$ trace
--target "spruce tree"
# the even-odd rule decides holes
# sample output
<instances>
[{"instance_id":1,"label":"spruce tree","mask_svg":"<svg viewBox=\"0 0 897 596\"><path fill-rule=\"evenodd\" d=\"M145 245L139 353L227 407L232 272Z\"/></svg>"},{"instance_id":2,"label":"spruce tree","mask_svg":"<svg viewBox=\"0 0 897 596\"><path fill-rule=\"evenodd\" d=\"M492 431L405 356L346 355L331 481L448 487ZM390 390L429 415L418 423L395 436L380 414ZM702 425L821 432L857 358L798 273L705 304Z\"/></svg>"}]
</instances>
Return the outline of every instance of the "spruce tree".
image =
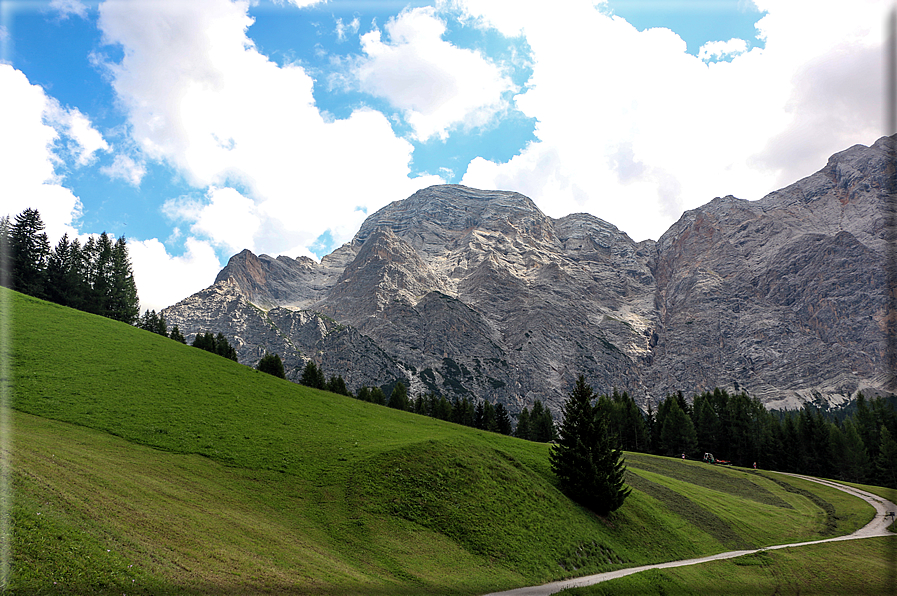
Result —
<instances>
[{"instance_id":1,"label":"spruce tree","mask_svg":"<svg viewBox=\"0 0 897 596\"><path fill-rule=\"evenodd\" d=\"M323 373L318 367L313 360L309 360L304 369L300 380L300 384L317 389L324 389L325 385Z\"/></svg>"},{"instance_id":2,"label":"spruce tree","mask_svg":"<svg viewBox=\"0 0 897 596\"><path fill-rule=\"evenodd\" d=\"M530 440L537 442L550 442L556 439L557 435L552 414L548 408L544 407L540 400L536 400L530 415Z\"/></svg>"},{"instance_id":3,"label":"spruce tree","mask_svg":"<svg viewBox=\"0 0 897 596\"><path fill-rule=\"evenodd\" d=\"M105 315L112 319L131 324L136 320L139 314L139 301L131 264L128 254L125 239L122 235L116 242L112 249L112 255L110 269L110 282ZM164 317L160 317L164 322Z\"/></svg>"},{"instance_id":4,"label":"spruce tree","mask_svg":"<svg viewBox=\"0 0 897 596\"><path fill-rule=\"evenodd\" d=\"M408 410L408 403L407 390L405 386L401 381L397 381L392 390L390 396L388 403L388 407L401 410Z\"/></svg>"},{"instance_id":5,"label":"spruce tree","mask_svg":"<svg viewBox=\"0 0 897 596\"><path fill-rule=\"evenodd\" d=\"M171 330L169 337L173 340L177 341L183 344L186 344L186 339L180 331L178 325L174 325Z\"/></svg>"},{"instance_id":6,"label":"spruce tree","mask_svg":"<svg viewBox=\"0 0 897 596\"><path fill-rule=\"evenodd\" d=\"M681 409L679 400L675 398L668 398L667 406L661 427L661 445L665 454L671 456L677 456L683 453L693 457L697 451L697 438L693 423L687 413Z\"/></svg>"},{"instance_id":7,"label":"spruce tree","mask_svg":"<svg viewBox=\"0 0 897 596\"><path fill-rule=\"evenodd\" d=\"M45 298L46 273L50 251L50 245L47 235L43 231L45 227L37 210L28 208L15 217L15 222L10 229L10 249L12 260L12 287L17 291L36 297Z\"/></svg>"},{"instance_id":8,"label":"spruce tree","mask_svg":"<svg viewBox=\"0 0 897 596\"><path fill-rule=\"evenodd\" d=\"M882 425L880 428L880 446L876 464L878 475L878 479L881 486L892 488L897 488L897 443L894 439L886 426Z\"/></svg>"},{"instance_id":9,"label":"spruce tree","mask_svg":"<svg viewBox=\"0 0 897 596\"><path fill-rule=\"evenodd\" d=\"M381 405L386 405L387 399L383 391L380 387L373 387L370 392L371 402Z\"/></svg>"},{"instance_id":10,"label":"spruce tree","mask_svg":"<svg viewBox=\"0 0 897 596\"><path fill-rule=\"evenodd\" d=\"M344 380L341 375L337 375L331 377L327 384L327 390L335 394L350 396L350 393L347 388Z\"/></svg>"},{"instance_id":11,"label":"spruce tree","mask_svg":"<svg viewBox=\"0 0 897 596\"><path fill-rule=\"evenodd\" d=\"M512 431L512 426L509 414L502 403L498 403L495 407L495 415L497 430L500 434L506 435L510 435Z\"/></svg>"},{"instance_id":12,"label":"spruce tree","mask_svg":"<svg viewBox=\"0 0 897 596\"><path fill-rule=\"evenodd\" d=\"M0 286L7 287L12 287L12 271L11 240L10 236L11 230L11 226L8 215L0 218Z\"/></svg>"},{"instance_id":13,"label":"spruce tree","mask_svg":"<svg viewBox=\"0 0 897 596\"><path fill-rule=\"evenodd\" d=\"M595 396L591 387L586 384L584 377L580 375L564 406L564 418L559 431L558 443L552 447L549 456L552 469L557 476L562 490L572 499L600 515L605 515L619 508L631 491L624 483L625 468L621 451L611 436L604 418L596 415L591 402Z\"/></svg>"},{"instance_id":14,"label":"spruce tree","mask_svg":"<svg viewBox=\"0 0 897 596\"><path fill-rule=\"evenodd\" d=\"M515 437L527 440L530 440L530 417L528 409L525 407L518 416L517 424L515 428L514 435Z\"/></svg>"}]
</instances>

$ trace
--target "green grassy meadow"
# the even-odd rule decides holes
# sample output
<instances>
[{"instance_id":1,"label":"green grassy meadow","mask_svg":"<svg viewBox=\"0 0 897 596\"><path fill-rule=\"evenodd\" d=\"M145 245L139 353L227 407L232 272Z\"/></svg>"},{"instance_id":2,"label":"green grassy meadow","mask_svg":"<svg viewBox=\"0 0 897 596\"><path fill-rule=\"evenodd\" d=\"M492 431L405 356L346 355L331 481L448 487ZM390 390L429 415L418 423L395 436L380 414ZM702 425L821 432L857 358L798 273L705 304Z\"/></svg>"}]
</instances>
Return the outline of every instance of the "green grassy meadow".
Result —
<instances>
[{"instance_id":1,"label":"green grassy meadow","mask_svg":"<svg viewBox=\"0 0 897 596\"><path fill-rule=\"evenodd\" d=\"M633 493L620 510L603 519L571 502L558 491L548 463L548 446L488 433L299 386L149 332L0 289L1 320L12 321L8 378L0 379L11 398L12 515L12 566L8 594L476 594L637 565L849 533L873 518L872 507L837 490L788 477L639 454L626 454Z\"/></svg>"}]
</instances>

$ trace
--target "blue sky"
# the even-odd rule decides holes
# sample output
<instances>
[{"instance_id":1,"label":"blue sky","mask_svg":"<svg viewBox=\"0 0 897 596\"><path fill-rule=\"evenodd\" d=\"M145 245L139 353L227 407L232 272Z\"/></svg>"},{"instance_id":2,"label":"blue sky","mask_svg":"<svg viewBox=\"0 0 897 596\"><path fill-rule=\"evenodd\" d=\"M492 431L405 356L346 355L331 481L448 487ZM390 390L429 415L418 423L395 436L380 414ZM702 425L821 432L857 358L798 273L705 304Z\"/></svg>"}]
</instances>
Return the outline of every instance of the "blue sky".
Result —
<instances>
[{"instance_id":1,"label":"blue sky","mask_svg":"<svg viewBox=\"0 0 897 596\"><path fill-rule=\"evenodd\" d=\"M352 237L365 216L430 184L453 183L523 192L553 218L584 210L610 222L637 240L656 239L685 211L726 193L752 200L820 169L830 154L856 143L870 144L884 133L881 80L885 1L857 1L847 10L840 3L767 0L583 0L552 4L495 0L445 0L433 2L351 1L110 0L105 2L0 0L0 193L4 213L13 215L30 206L40 209L51 238L107 232L128 237L143 307L160 309L208 285L230 256L246 247L258 253L323 256Z\"/></svg>"}]
</instances>

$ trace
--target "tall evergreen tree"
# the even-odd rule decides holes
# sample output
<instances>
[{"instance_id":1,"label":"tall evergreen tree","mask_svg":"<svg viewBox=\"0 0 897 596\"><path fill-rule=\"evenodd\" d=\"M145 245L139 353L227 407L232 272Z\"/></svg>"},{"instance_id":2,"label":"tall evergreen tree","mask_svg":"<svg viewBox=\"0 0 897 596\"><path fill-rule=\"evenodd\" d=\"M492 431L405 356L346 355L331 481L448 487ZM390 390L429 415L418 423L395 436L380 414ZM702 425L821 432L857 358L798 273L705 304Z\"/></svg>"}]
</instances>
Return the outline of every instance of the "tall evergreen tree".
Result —
<instances>
[{"instance_id":1,"label":"tall evergreen tree","mask_svg":"<svg viewBox=\"0 0 897 596\"><path fill-rule=\"evenodd\" d=\"M104 316L108 316L113 286L113 244L108 234L104 231L96 239L90 238L88 242L90 262L88 279L91 289L89 302L87 306L87 311Z\"/></svg>"},{"instance_id":2,"label":"tall evergreen tree","mask_svg":"<svg viewBox=\"0 0 897 596\"><path fill-rule=\"evenodd\" d=\"M45 227L37 210L28 208L15 217L15 221L10 230L10 245L12 261L12 285L15 290L36 297L44 298L46 286L46 273L50 251L50 245L47 235L43 231Z\"/></svg>"},{"instance_id":3,"label":"tall evergreen tree","mask_svg":"<svg viewBox=\"0 0 897 596\"><path fill-rule=\"evenodd\" d=\"M409 410L409 405L406 386L401 381L397 381L393 387L387 404L390 408L402 410Z\"/></svg>"},{"instance_id":4,"label":"tall evergreen tree","mask_svg":"<svg viewBox=\"0 0 897 596\"><path fill-rule=\"evenodd\" d=\"M697 439L693 423L687 412L681 408L681 401L678 396L670 396L658 407L657 422L660 432L660 447L662 455L677 456L683 453L693 457L697 451Z\"/></svg>"},{"instance_id":5,"label":"tall evergreen tree","mask_svg":"<svg viewBox=\"0 0 897 596\"><path fill-rule=\"evenodd\" d=\"M178 325L174 325L171 330L169 337L173 340L177 341L183 344L186 344L186 339L180 331Z\"/></svg>"},{"instance_id":6,"label":"tall evergreen tree","mask_svg":"<svg viewBox=\"0 0 897 596\"><path fill-rule=\"evenodd\" d=\"M554 420L550 410L542 404L541 400L535 400L530 416L530 440L537 442L551 442L557 438L557 434L554 423Z\"/></svg>"},{"instance_id":7,"label":"tall evergreen tree","mask_svg":"<svg viewBox=\"0 0 897 596\"><path fill-rule=\"evenodd\" d=\"M317 389L325 389L325 381L323 372L316 364L313 360L309 360L303 370L300 380L300 384Z\"/></svg>"},{"instance_id":8,"label":"tall evergreen tree","mask_svg":"<svg viewBox=\"0 0 897 596\"><path fill-rule=\"evenodd\" d=\"M512 432L512 426L509 414L502 403L498 403L495 407L495 415L497 430L498 433L505 435L510 435Z\"/></svg>"},{"instance_id":9,"label":"tall evergreen tree","mask_svg":"<svg viewBox=\"0 0 897 596\"><path fill-rule=\"evenodd\" d=\"M373 387L370 392L371 402L381 405L387 405L387 398L381 387Z\"/></svg>"},{"instance_id":10,"label":"tall evergreen tree","mask_svg":"<svg viewBox=\"0 0 897 596\"><path fill-rule=\"evenodd\" d=\"M891 488L897 488L897 443L885 425L882 425L880 429L880 442L879 453L876 462L879 483L883 486Z\"/></svg>"},{"instance_id":11,"label":"tall evergreen tree","mask_svg":"<svg viewBox=\"0 0 897 596\"><path fill-rule=\"evenodd\" d=\"M47 267L47 277L46 298L55 303L69 306L69 289L67 285L69 278L69 269L71 265L71 245L68 239L68 235L64 234L55 247L51 250Z\"/></svg>"},{"instance_id":12,"label":"tall evergreen tree","mask_svg":"<svg viewBox=\"0 0 897 596\"><path fill-rule=\"evenodd\" d=\"M7 287L12 287L12 271L13 263L11 253L11 226L8 215L0 217L0 286Z\"/></svg>"},{"instance_id":13,"label":"tall evergreen tree","mask_svg":"<svg viewBox=\"0 0 897 596\"><path fill-rule=\"evenodd\" d=\"M514 432L514 436L521 439L530 440L530 417L528 408L524 407L522 411L518 416L517 424Z\"/></svg>"},{"instance_id":14,"label":"tall evergreen tree","mask_svg":"<svg viewBox=\"0 0 897 596\"><path fill-rule=\"evenodd\" d=\"M562 490L571 498L601 515L605 515L619 508L631 491L624 483L625 466L622 457L622 453L611 436L604 417L595 415L595 410L591 403L594 397L593 389L585 383L584 377L580 375L564 406L564 416L559 432L558 443L552 447L549 457L552 469L557 476Z\"/></svg>"},{"instance_id":15,"label":"tall evergreen tree","mask_svg":"<svg viewBox=\"0 0 897 596\"><path fill-rule=\"evenodd\" d=\"M443 396L439 396L435 401L432 411L431 416L440 420L448 421L451 420L452 412L452 404Z\"/></svg>"},{"instance_id":16,"label":"tall evergreen tree","mask_svg":"<svg viewBox=\"0 0 897 596\"><path fill-rule=\"evenodd\" d=\"M356 393L356 399L366 402L371 402L371 389L364 385L359 387Z\"/></svg>"},{"instance_id":17,"label":"tall evergreen tree","mask_svg":"<svg viewBox=\"0 0 897 596\"><path fill-rule=\"evenodd\" d=\"M112 249L110 272L110 281L105 316L131 325L137 318L139 314L139 301L131 264L125 239L122 235L115 243ZM160 312L160 318L164 320Z\"/></svg>"}]
</instances>

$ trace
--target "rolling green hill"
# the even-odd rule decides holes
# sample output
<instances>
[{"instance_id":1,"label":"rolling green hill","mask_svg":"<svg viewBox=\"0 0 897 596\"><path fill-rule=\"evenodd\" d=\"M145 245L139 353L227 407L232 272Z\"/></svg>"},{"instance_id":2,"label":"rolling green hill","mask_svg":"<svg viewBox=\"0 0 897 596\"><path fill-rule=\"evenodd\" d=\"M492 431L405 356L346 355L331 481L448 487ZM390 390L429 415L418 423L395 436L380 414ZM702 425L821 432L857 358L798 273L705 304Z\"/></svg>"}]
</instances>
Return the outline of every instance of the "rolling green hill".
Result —
<instances>
[{"instance_id":1,"label":"rolling green hill","mask_svg":"<svg viewBox=\"0 0 897 596\"><path fill-rule=\"evenodd\" d=\"M634 565L848 533L872 519L872 507L833 489L781 476L637 454L626 454L633 492L622 508L604 520L569 501L558 491L548 465L548 446L467 428L299 386L136 328L13 293L2 288L0 319L11 320L10 377L0 380L12 394L12 569L9 594L475 594Z\"/></svg>"}]
</instances>

